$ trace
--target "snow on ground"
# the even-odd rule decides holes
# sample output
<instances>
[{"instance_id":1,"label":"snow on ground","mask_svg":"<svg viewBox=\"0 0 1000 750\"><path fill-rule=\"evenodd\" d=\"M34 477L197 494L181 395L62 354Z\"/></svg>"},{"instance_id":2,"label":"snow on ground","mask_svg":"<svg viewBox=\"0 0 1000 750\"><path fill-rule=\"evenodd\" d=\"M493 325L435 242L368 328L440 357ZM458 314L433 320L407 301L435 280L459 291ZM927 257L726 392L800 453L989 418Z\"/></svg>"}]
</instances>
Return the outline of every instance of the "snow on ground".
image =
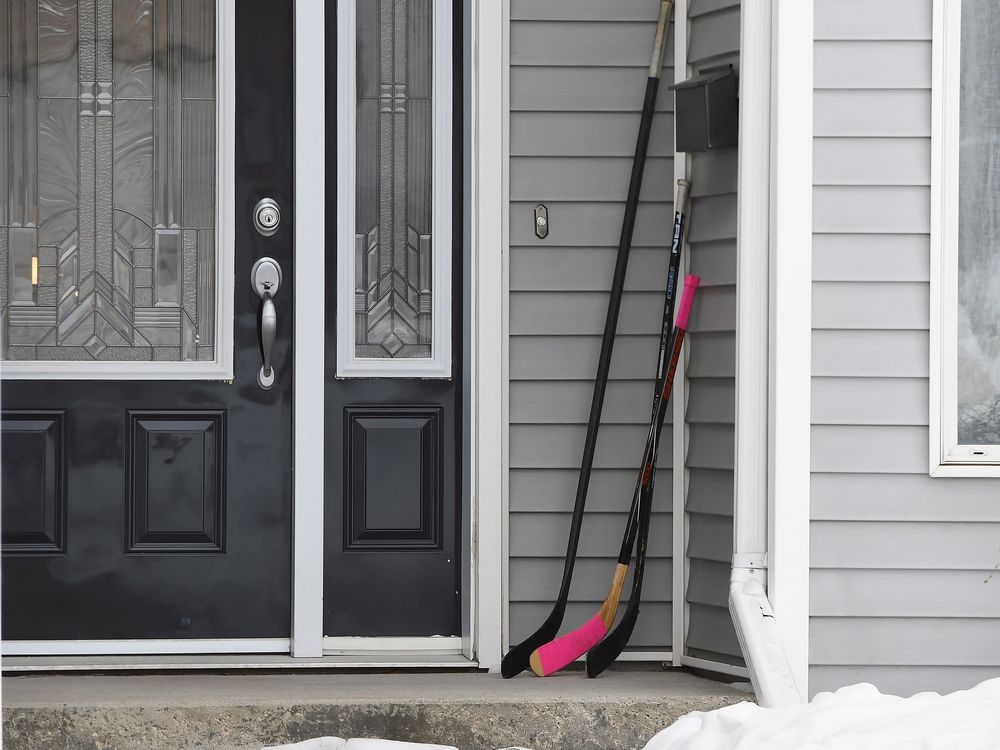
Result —
<instances>
[{"instance_id":1,"label":"snow on ground","mask_svg":"<svg viewBox=\"0 0 1000 750\"><path fill-rule=\"evenodd\" d=\"M1000 678L984 682L972 689L942 696L936 693L921 693L906 699L881 693L872 685L863 683L842 688L833 693L820 693L809 704L782 709L768 709L746 702L707 712L690 713L656 735L645 745L645 750L1000 750ZM373 739L343 739L328 737L264 750L456 750L438 745L424 745Z\"/></svg>"},{"instance_id":2,"label":"snow on ground","mask_svg":"<svg viewBox=\"0 0 1000 750\"><path fill-rule=\"evenodd\" d=\"M835 750L1000 750L1000 682L999 678L984 682L972 689L942 696L936 693L921 693L906 699L881 693L872 685L863 683L842 688L833 693L820 693L809 704L783 709L766 709L750 703L741 703L709 712L692 712L649 740L644 750Z\"/></svg>"}]
</instances>

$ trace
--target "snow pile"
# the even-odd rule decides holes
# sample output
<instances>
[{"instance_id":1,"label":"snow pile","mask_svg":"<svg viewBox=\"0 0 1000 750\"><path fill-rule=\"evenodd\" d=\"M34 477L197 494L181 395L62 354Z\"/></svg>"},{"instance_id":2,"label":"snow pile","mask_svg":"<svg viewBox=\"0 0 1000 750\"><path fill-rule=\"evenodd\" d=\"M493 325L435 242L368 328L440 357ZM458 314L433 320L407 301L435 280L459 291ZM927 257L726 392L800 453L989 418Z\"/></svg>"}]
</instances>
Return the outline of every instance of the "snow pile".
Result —
<instances>
[{"instance_id":1,"label":"snow pile","mask_svg":"<svg viewBox=\"0 0 1000 750\"><path fill-rule=\"evenodd\" d=\"M301 742L263 748L266 750L456 750L456 748L440 745L412 743L378 739L354 738L347 740L337 737L322 737Z\"/></svg>"},{"instance_id":2,"label":"snow pile","mask_svg":"<svg viewBox=\"0 0 1000 750\"><path fill-rule=\"evenodd\" d=\"M972 689L942 696L936 693L921 693L906 699L881 693L871 684L858 684L842 688L833 693L820 693L809 704L782 709L766 709L750 703L742 703L709 712L694 712L683 717L648 741L645 750L816 750L1000 750L1000 682L999 678L984 682Z\"/></svg>"}]
</instances>

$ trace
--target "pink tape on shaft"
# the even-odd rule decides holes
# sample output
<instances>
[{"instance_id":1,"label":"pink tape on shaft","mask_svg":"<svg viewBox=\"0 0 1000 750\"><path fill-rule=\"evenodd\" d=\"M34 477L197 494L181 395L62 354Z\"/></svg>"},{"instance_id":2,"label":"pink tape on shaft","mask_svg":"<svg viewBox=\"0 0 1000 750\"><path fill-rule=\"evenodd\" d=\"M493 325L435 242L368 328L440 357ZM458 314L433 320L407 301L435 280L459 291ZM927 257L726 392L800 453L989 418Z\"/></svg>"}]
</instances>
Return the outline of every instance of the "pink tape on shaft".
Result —
<instances>
[{"instance_id":1,"label":"pink tape on shaft","mask_svg":"<svg viewBox=\"0 0 1000 750\"><path fill-rule=\"evenodd\" d=\"M539 648L538 652L544 675L549 675L561 669L588 651L606 635L607 630L599 613L579 628Z\"/></svg>"},{"instance_id":2,"label":"pink tape on shaft","mask_svg":"<svg viewBox=\"0 0 1000 750\"><path fill-rule=\"evenodd\" d=\"M690 313L696 290L699 284L700 280L699 276L688 274L685 279L685 282L676 322L678 328L686 330L688 325Z\"/></svg>"}]
</instances>

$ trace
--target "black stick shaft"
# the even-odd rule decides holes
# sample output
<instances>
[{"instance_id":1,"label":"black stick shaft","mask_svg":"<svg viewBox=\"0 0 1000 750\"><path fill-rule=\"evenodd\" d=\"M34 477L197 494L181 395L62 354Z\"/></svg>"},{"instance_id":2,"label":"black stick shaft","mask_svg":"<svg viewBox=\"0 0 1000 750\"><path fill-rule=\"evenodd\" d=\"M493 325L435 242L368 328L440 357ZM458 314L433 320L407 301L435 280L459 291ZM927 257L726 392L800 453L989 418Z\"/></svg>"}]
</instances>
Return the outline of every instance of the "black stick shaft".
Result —
<instances>
[{"instance_id":1,"label":"black stick shaft","mask_svg":"<svg viewBox=\"0 0 1000 750\"><path fill-rule=\"evenodd\" d=\"M649 430L642 458L642 465L645 465L654 442L654 427L666 371L671 336L673 331L673 313L675 304L677 283L680 271L680 265L690 187L690 181L682 179L677 181L677 191L675 201L675 211L661 329ZM637 479L627 520L625 532L617 563L625 565L629 564L638 528L639 497L642 473Z\"/></svg>"}]
</instances>

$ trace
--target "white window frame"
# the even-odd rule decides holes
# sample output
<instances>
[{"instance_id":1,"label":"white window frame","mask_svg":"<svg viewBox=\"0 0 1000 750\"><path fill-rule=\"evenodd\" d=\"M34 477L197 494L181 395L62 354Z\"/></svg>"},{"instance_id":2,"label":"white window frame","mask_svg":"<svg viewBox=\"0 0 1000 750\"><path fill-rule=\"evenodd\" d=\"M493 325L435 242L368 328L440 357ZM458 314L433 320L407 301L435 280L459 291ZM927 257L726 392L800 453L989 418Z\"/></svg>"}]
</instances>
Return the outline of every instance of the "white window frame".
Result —
<instances>
[{"instance_id":1,"label":"white window frame","mask_svg":"<svg viewBox=\"0 0 1000 750\"><path fill-rule=\"evenodd\" d=\"M220 0L217 4L218 20L216 27L216 112L217 120L216 143L218 158L216 164L216 289L215 358L211 361L149 361L133 362L14 360L0 362L0 378L10 380L225 380L234 378L235 187L235 0Z\"/></svg>"},{"instance_id":2,"label":"white window frame","mask_svg":"<svg viewBox=\"0 0 1000 750\"><path fill-rule=\"evenodd\" d=\"M930 319L930 355L929 474L935 477L1000 477L1000 446L962 446L957 441L957 386L958 380L957 325L959 208L959 116L961 73L961 0L935 0L933 14L932 119Z\"/></svg>"},{"instance_id":3,"label":"white window frame","mask_svg":"<svg viewBox=\"0 0 1000 750\"><path fill-rule=\"evenodd\" d=\"M355 244L356 62L356 0L341 0L337 5L337 120L338 124L337 175L337 378L377 378L381 377L452 378L451 310L452 306L452 92L452 0L433 0L433 49L432 226L432 356L428 358L363 358L355 356Z\"/></svg>"}]
</instances>

